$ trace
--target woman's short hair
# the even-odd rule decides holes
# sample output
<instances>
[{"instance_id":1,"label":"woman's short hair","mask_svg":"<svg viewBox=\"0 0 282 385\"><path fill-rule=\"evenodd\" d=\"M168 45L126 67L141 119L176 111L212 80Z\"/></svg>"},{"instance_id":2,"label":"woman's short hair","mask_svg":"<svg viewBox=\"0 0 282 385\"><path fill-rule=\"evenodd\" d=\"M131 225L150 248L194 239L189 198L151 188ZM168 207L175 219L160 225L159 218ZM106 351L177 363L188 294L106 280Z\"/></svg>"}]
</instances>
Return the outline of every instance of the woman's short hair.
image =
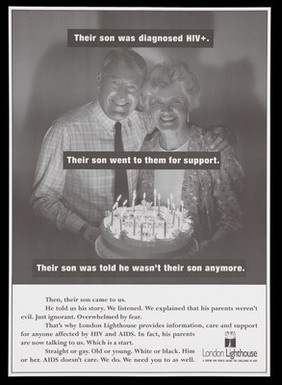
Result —
<instances>
[{"instance_id":1,"label":"woman's short hair","mask_svg":"<svg viewBox=\"0 0 282 385\"><path fill-rule=\"evenodd\" d=\"M141 56L136 52L129 48L116 48L118 49L113 49L108 52L104 58L100 74L102 77L107 76L107 72L109 71L120 62L124 62L131 69L135 71L141 75L145 81L147 74L147 65L145 61L142 56Z\"/></svg>"},{"instance_id":2,"label":"woman's short hair","mask_svg":"<svg viewBox=\"0 0 282 385\"><path fill-rule=\"evenodd\" d=\"M158 95L159 90L166 88L176 83L180 86L184 94L187 98L189 111L190 111L198 107L200 102L200 89L197 78L194 75L187 64L181 61L168 61L157 64L152 69L144 85L141 100L141 105L145 110L149 108L151 97Z\"/></svg>"}]
</instances>

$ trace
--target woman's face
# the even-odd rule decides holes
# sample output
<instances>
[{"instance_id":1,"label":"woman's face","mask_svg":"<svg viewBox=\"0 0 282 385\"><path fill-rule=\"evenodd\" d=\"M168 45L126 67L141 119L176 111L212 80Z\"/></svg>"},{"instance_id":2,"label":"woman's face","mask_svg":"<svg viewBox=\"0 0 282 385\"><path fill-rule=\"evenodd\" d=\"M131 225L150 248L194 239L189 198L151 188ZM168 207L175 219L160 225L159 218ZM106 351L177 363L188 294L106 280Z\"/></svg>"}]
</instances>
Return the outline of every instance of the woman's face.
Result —
<instances>
[{"instance_id":1,"label":"woman's face","mask_svg":"<svg viewBox=\"0 0 282 385\"><path fill-rule=\"evenodd\" d=\"M188 107L189 103L179 84L174 84L164 89L160 89L158 93L150 99L150 112L156 126L161 132L170 131L180 131L186 129L189 111Z\"/></svg>"}]
</instances>

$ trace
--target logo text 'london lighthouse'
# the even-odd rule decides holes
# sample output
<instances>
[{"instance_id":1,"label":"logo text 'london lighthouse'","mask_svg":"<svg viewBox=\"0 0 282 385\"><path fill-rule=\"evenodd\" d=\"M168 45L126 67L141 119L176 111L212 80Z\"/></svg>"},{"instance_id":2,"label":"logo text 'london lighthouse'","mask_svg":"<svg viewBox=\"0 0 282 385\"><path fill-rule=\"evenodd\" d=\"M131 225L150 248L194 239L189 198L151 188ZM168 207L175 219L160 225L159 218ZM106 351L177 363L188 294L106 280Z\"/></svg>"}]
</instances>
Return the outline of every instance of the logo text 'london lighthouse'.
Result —
<instances>
[{"instance_id":1,"label":"logo text 'london lighthouse'","mask_svg":"<svg viewBox=\"0 0 282 385\"><path fill-rule=\"evenodd\" d=\"M251 358L249 359L257 358L258 354L257 350L251 350L235 349L236 347L236 333L233 331L227 331L229 332L225 332L225 337L224 342L225 350L221 350L217 349L211 350L202 349L202 356L206 358L222 358L224 357L230 360L234 360L236 358L242 359L245 358Z\"/></svg>"}]
</instances>

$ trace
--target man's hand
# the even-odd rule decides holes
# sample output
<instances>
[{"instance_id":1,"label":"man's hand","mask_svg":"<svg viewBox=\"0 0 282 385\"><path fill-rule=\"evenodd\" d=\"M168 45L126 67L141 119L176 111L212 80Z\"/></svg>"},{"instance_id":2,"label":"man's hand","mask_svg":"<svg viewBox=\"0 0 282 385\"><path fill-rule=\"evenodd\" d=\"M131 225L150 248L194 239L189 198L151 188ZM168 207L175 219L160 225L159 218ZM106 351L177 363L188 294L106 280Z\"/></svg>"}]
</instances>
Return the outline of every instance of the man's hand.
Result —
<instances>
[{"instance_id":1,"label":"man's hand","mask_svg":"<svg viewBox=\"0 0 282 385\"><path fill-rule=\"evenodd\" d=\"M100 229L97 227L91 226L90 224L86 223L85 223L80 230L80 233L85 240L89 242L92 246L94 246L96 240L100 234Z\"/></svg>"},{"instance_id":2,"label":"man's hand","mask_svg":"<svg viewBox=\"0 0 282 385\"><path fill-rule=\"evenodd\" d=\"M205 240L201 242L200 241L199 247L199 251L202 251L206 249L211 243L211 241Z\"/></svg>"},{"instance_id":3,"label":"man's hand","mask_svg":"<svg viewBox=\"0 0 282 385\"><path fill-rule=\"evenodd\" d=\"M207 131L205 135L205 139L208 145L212 151L224 152L228 153L230 151L235 149L236 143L236 139L234 134L231 130L224 126L212 126Z\"/></svg>"}]
</instances>

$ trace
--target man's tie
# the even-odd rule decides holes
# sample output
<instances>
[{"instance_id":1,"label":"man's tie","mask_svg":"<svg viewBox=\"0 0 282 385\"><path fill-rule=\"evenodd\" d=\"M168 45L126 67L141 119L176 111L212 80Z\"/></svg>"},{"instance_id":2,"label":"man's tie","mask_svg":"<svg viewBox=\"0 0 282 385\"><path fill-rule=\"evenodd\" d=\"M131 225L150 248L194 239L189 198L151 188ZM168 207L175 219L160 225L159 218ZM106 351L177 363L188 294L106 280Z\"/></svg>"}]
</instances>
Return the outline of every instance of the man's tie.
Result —
<instances>
[{"instance_id":1,"label":"man's tie","mask_svg":"<svg viewBox=\"0 0 282 385\"><path fill-rule=\"evenodd\" d=\"M122 201L123 203L126 199L128 202L129 197L128 186L127 174L126 169L122 168L123 169L116 169L115 172L114 198L115 202L117 198L121 193L122 197ZM115 127L115 151L119 153L124 152L121 132L122 126L120 122L116 122ZM122 156L122 154L117 154L117 156Z\"/></svg>"}]
</instances>

